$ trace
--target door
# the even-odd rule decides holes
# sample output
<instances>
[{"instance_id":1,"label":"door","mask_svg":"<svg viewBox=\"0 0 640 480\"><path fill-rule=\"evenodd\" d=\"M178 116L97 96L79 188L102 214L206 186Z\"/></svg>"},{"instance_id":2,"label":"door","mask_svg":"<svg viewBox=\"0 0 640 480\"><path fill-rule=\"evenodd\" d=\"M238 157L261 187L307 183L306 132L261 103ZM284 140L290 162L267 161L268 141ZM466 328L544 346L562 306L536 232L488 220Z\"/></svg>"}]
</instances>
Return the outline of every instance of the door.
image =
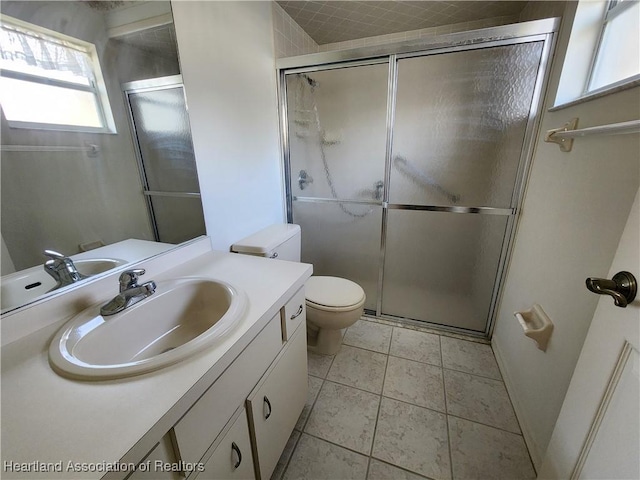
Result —
<instances>
[{"instance_id":1,"label":"door","mask_svg":"<svg viewBox=\"0 0 640 480\"><path fill-rule=\"evenodd\" d=\"M538 478L546 479L640 479L640 301L638 297L624 309L615 306L612 298L605 295L600 299L559 416ZM640 275L640 190L637 194L608 277L620 271L630 271L637 279Z\"/></svg>"},{"instance_id":2,"label":"door","mask_svg":"<svg viewBox=\"0 0 640 480\"><path fill-rule=\"evenodd\" d=\"M168 243L179 243L205 234L204 216L201 203L199 185L184 91L180 75L127 83L124 87L125 97L129 108L132 132L143 186L156 241Z\"/></svg>"}]
</instances>

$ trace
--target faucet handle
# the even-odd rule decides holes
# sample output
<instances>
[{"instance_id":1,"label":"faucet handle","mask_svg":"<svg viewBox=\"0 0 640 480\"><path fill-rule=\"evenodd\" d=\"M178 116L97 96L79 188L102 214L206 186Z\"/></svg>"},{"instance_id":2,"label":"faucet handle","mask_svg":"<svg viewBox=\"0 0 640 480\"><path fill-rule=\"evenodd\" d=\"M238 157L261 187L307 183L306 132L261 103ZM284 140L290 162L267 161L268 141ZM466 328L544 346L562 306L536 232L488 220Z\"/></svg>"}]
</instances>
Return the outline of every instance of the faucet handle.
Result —
<instances>
[{"instance_id":1,"label":"faucet handle","mask_svg":"<svg viewBox=\"0 0 640 480\"><path fill-rule=\"evenodd\" d=\"M64 255L58 252L53 250L45 249L43 252L43 254L53 260L66 258Z\"/></svg>"},{"instance_id":2,"label":"faucet handle","mask_svg":"<svg viewBox=\"0 0 640 480\"><path fill-rule=\"evenodd\" d=\"M119 278L120 288L120 293L128 289L136 287L139 276L145 275L146 269L133 269L131 270L127 270L122 273Z\"/></svg>"}]
</instances>

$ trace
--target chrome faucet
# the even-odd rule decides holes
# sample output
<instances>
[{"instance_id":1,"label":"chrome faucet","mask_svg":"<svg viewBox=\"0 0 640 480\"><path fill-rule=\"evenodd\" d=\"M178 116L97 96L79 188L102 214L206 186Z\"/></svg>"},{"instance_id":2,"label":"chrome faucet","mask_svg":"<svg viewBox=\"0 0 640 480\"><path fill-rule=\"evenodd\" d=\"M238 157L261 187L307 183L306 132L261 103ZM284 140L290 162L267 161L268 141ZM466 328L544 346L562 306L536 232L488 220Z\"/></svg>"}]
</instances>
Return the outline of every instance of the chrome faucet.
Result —
<instances>
[{"instance_id":1,"label":"chrome faucet","mask_svg":"<svg viewBox=\"0 0 640 480\"><path fill-rule=\"evenodd\" d=\"M88 277L78 272L78 271L72 260L58 252L51 250L44 250L44 255L50 258L44 265L45 270L56 282L56 286L51 290L53 290L75 283Z\"/></svg>"},{"instance_id":2,"label":"chrome faucet","mask_svg":"<svg viewBox=\"0 0 640 480\"><path fill-rule=\"evenodd\" d=\"M120 293L107 303L102 306L100 310L101 315L106 316L113 315L120 312L146 298L152 295L156 289L156 283L151 281L138 285L138 276L145 275L145 269L134 269L128 270L122 273L119 278L119 289Z\"/></svg>"}]
</instances>

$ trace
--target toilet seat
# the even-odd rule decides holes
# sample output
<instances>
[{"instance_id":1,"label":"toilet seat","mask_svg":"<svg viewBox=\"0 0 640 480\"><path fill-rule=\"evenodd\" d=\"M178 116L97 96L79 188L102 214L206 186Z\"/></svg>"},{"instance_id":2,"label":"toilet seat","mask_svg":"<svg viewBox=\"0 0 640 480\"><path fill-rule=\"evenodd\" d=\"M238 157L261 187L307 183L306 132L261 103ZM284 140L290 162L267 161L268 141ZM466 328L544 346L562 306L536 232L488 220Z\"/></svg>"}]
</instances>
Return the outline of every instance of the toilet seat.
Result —
<instances>
[{"instance_id":1,"label":"toilet seat","mask_svg":"<svg viewBox=\"0 0 640 480\"><path fill-rule=\"evenodd\" d=\"M364 290L356 283L343 278L326 276L313 276L307 280L305 287L306 305L323 311L334 312L341 312L354 310L362 307L366 298Z\"/></svg>"}]
</instances>

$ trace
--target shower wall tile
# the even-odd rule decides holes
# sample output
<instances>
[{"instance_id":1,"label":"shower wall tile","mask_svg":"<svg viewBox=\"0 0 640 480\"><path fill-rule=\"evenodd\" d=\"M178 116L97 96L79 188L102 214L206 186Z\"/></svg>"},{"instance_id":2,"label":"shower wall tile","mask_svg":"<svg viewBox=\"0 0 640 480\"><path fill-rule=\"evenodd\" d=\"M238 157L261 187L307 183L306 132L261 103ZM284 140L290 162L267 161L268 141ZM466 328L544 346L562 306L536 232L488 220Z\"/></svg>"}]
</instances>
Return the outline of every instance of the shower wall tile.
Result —
<instances>
[{"instance_id":1,"label":"shower wall tile","mask_svg":"<svg viewBox=\"0 0 640 480\"><path fill-rule=\"evenodd\" d=\"M438 35L490 27L509 24L518 22L518 16L503 16L493 18L474 21L421 29L404 32L369 37L341 42L319 45L317 51L322 52L341 50L393 43L401 41L412 40Z\"/></svg>"},{"instance_id":2,"label":"shower wall tile","mask_svg":"<svg viewBox=\"0 0 640 480\"><path fill-rule=\"evenodd\" d=\"M522 436L454 417L449 416L448 421L454 479L469 479L473 478L492 479L532 479L536 477L533 467Z\"/></svg>"},{"instance_id":3,"label":"shower wall tile","mask_svg":"<svg viewBox=\"0 0 640 480\"><path fill-rule=\"evenodd\" d=\"M562 17L566 6L568 2L564 1L552 1L538 0L536 1L529 1L520 14L519 19L521 22L554 17Z\"/></svg>"},{"instance_id":4,"label":"shower wall tile","mask_svg":"<svg viewBox=\"0 0 640 480\"><path fill-rule=\"evenodd\" d=\"M318 52L318 45L276 2L272 2L272 9L274 36L274 43L276 58L279 58L314 53Z\"/></svg>"},{"instance_id":5,"label":"shower wall tile","mask_svg":"<svg viewBox=\"0 0 640 480\"><path fill-rule=\"evenodd\" d=\"M520 429L504 384L500 381L449 370L444 370L444 374L447 405L447 410L449 414L519 434Z\"/></svg>"}]
</instances>

